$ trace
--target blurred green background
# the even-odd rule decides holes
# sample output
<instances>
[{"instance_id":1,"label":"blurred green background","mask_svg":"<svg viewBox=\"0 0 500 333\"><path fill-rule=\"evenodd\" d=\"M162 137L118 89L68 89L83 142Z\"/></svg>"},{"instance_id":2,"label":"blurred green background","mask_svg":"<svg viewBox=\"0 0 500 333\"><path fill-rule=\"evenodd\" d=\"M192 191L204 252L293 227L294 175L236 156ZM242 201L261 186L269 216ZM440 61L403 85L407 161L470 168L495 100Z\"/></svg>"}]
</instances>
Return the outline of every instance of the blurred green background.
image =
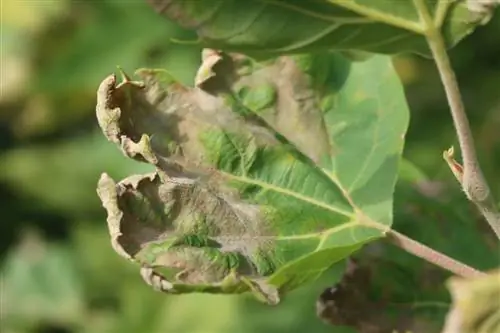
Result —
<instances>
[{"instance_id":1,"label":"blurred green background","mask_svg":"<svg viewBox=\"0 0 500 333\"><path fill-rule=\"evenodd\" d=\"M130 73L140 67L165 67L187 85L191 86L201 51L196 46L171 44L171 38L190 40L194 36L159 16L141 0L1 0L0 156L0 317L0 332L5 333L133 333L326 332L355 332L347 328L331 328L316 318L314 304L321 291L338 280L337 267L316 284L299 289L276 308L265 307L247 296L225 297L199 295L175 297L154 292L142 282L136 266L120 258L111 248L105 222L105 215L95 191L98 177L104 170L116 179L148 170L148 166L126 159L99 131L94 115L96 89L101 80L120 66ZM394 62L404 83L412 113L405 151L406 159L412 162L402 169L395 202L395 228L477 268L490 269L500 264L498 248L486 224L465 199L441 157L442 151L457 144L444 93L432 61L410 56L396 56ZM486 26L480 28L451 52L475 136L481 162L497 198L500 194L500 20L499 14ZM401 311L411 311L410 329L424 322L437 331L448 308L449 296L442 283L449 275L385 244L374 244L358 255L361 260L371 257L373 278L367 293L373 302L390 298L390 304L384 303L384 312L397 316Z\"/></svg>"}]
</instances>

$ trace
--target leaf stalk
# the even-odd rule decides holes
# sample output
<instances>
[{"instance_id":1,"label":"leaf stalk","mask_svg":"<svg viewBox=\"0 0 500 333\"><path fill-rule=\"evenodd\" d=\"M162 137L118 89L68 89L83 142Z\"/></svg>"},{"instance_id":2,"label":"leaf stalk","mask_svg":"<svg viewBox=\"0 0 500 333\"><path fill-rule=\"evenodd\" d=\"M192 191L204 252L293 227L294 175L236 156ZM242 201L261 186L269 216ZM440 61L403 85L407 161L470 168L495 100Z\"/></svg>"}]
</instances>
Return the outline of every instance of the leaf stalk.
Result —
<instances>
[{"instance_id":1,"label":"leaf stalk","mask_svg":"<svg viewBox=\"0 0 500 333\"><path fill-rule=\"evenodd\" d=\"M420 15L421 20L425 28L425 35L439 73L442 83L444 87L458 139L463 161L463 170L461 175L457 176L453 167L452 169L468 199L475 204L488 223L495 233L498 239L500 239L500 214L487 182L480 167L477 157L472 134L455 73L451 65L445 43L439 26L436 26L424 0L414 0L414 3ZM454 161L450 164L451 159L447 160L450 167L458 164Z\"/></svg>"},{"instance_id":2,"label":"leaf stalk","mask_svg":"<svg viewBox=\"0 0 500 333\"><path fill-rule=\"evenodd\" d=\"M431 248L408 237L392 229L387 231L385 239L389 242L406 251L427 261L451 272L459 276L466 278L472 278L486 275L484 273L473 268Z\"/></svg>"}]
</instances>

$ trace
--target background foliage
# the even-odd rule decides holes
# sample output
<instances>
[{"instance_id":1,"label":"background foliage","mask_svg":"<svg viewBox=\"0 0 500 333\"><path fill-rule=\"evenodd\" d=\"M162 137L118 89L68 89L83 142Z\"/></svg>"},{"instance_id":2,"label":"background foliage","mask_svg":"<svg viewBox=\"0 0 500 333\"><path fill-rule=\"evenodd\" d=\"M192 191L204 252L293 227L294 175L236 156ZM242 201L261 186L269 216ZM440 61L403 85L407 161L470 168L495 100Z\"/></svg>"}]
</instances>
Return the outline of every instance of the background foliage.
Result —
<instances>
[{"instance_id":1,"label":"background foliage","mask_svg":"<svg viewBox=\"0 0 500 333\"><path fill-rule=\"evenodd\" d=\"M134 266L121 259L110 247L104 212L95 192L96 181L103 169L116 179L148 170L148 166L127 159L100 133L95 120L95 93L98 83L119 65L129 72L139 67L165 67L186 84L191 85L201 53L196 46L171 44L171 38L192 40L192 35L159 16L141 0L126 1L112 0L89 1L53 0L36 1L4 0L2 4L2 68L0 86L0 203L3 214L0 223L0 262L1 276L0 331L9 333L160 332L210 333L214 332L354 332L348 328L332 328L315 318L314 302L321 291L339 279L333 270L316 284L299 289L277 308L269 308L248 297L190 296L170 297L154 292L143 284ZM395 198L395 229L478 268L489 269L499 265L500 259L488 227L466 200L441 157L441 152L456 141L444 94L432 62L412 56L396 56L394 61L405 87L411 110L411 121L404 154L409 163L402 168ZM447 311L450 298L443 284L448 274L383 243L376 243L366 248L357 258L373 275L368 293L372 302L383 305L389 318L409 314L411 318L405 325L416 330L424 326L437 333ZM500 29L500 14L486 26L481 28L451 51L452 61L457 72L482 163L496 197L500 196L500 141L500 101L497 88L500 80L500 47L497 36Z\"/></svg>"}]
</instances>

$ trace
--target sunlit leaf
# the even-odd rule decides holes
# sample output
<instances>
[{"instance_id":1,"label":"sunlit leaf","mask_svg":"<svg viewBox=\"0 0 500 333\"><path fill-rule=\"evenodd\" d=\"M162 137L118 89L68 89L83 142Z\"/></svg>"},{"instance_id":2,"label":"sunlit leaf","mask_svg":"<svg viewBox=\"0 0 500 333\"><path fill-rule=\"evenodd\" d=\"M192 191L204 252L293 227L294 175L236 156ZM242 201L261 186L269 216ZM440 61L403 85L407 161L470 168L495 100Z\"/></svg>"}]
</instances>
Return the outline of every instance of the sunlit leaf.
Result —
<instances>
[{"instance_id":1,"label":"sunlit leaf","mask_svg":"<svg viewBox=\"0 0 500 333\"><path fill-rule=\"evenodd\" d=\"M325 54L282 57L262 63L237 55L232 56L205 50L203 63L195 80L196 88L183 87L164 71L142 70L137 73L144 82L123 81L118 86L114 74L100 84L97 105L97 116L104 135L131 158L154 164L158 171L152 174L131 176L117 184L104 173L99 182L98 193L108 213L108 225L115 250L124 257L142 263L144 279L156 288L171 293L199 292L236 293L251 290L268 303L278 302L280 295L320 276L322 272L372 239L381 237L392 221L392 196L408 120L407 107L401 87L388 58L379 55L363 62L351 63L339 55ZM168 278L148 267L170 267Z\"/></svg>"}]
</instances>

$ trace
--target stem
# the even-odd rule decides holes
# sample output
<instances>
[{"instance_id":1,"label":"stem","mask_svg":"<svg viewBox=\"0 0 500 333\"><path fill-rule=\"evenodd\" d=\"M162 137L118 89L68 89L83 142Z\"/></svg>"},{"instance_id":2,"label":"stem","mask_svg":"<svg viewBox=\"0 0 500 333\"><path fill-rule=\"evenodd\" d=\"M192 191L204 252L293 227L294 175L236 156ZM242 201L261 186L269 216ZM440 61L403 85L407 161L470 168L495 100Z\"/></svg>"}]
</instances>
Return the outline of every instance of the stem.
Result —
<instances>
[{"instance_id":1,"label":"stem","mask_svg":"<svg viewBox=\"0 0 500 333\"><path fill-rule=\"evenodd\" d=\"M420 19L425 27L425 33L429 46L437 67L447 98L449 104L463 159L463 174L460 181L462 187L468 199L476 205L491 227L500 240L500 214L493 198L489 187L484 177L478 161L472 134L455 74L451 65L443 38L439 26L436 26L429 12L424 0L414 0L415 5L420 15Z\"/></svg>"},{"instance_id":2,"label":"stem","mask_svg":"<svg viewBox=\"0 0 500 333\"><path fill-rule=\"evenodd\" d=\"M410 253L457 275L466 278L472 278L485 275L486 274L473 268L465 264L451 258L441 253L394 230L388 230L385 239L391 243Z\"/></svg>"}]
</instances>

